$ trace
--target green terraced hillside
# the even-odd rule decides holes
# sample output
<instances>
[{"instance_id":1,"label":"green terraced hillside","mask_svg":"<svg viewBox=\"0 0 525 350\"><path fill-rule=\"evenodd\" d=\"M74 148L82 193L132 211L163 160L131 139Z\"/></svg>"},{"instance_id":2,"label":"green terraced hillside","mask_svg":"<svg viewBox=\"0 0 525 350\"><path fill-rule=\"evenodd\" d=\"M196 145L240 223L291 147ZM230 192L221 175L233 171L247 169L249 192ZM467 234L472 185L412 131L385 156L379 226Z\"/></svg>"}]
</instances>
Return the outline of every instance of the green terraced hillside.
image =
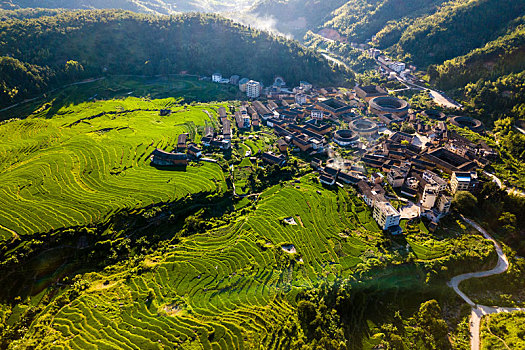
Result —
<instances>
[{"instance_id":1,"label":"green terraced hillside","mask_svg":"<svg viewBox=\"0 0 525 350\"><path fill-rule=\"evenodd\" d=\"M371 221L367 210L362 223L354 211L363 209L361 201L342 190L335 192L326 190L306 177L298 184L272 187L261 195L256 210L240 216L233 224L199 235L186 238L178 244L147 258L136 267L109 269L110 273L94 273L85 275L80 283L86 287L78 299L59 308L60 297L44 311L53 315L52 326L54 331L46 335L41 348L59 348L86 349L95 348L144 349L167 348L202 349L283 348L294 339L284 336L281 326L284 322L295 317L294 300L298 288L311 286L320 280L349 274L375 254L374 244L381 236L374 222L371 232L362 226ZM31 329L33 339L40 337L38 323L49 324L50 319L43 315ZM289 225L282 221L292 216L297 225Z\"/></svg>"},{"instance_id":2,"label":"green terraced hillside","mask_svg":"<svg viewBox=\"0 0 525 350\"><path fill-rule=\"evenodd\" d=\"M414 265L392 266L393 258L379 248L384 239L363 202L346 189L326 190L308 174L299 181L271 187L259 196L252 209L240 209L230 224L168 244L147 258L108 267L102 271L77 276L75 283L56 296L37 317L23 338L11 345L32 345L45 349L286 349L303 336L297 320L296 296L302 290L317 286L323 281L335 281L352 275L375 282L385 280L381 288L403 288L421 283L424 279ZM445 259L458 245L453 238L440 239L440 253L434 253L433 259ZM479 237L465 237L471 250ZM438 238L427 238L430 245L438 244ZM430 249L419 243L418 250ZM19 317L21 313L13 312L12 317Z\"/></svg>"},{"instance_id":3,"label":"green terraced hillside","mask_svg":"<svg viewBox=\"0 0 525 350\"><path fill-rule=\"evenodd\" d=\"M213 105L180 106L175 99L155 100L151 101L137 98L128 98L123 100L83 103L62 107L56 113L50 112L52 104L46 104L26 119L5 121L0 126L0 238L8 239L14 235L26 235L53 230L64 227L97 223L120 210L142 208L156 203L174 201L190 194L222 192L226 187L223 171L218 165L207 163L191 164L184 170L162 170L150 166L149 156L156 147L172 151L180 133L188 132L198 138L199 132L207 124L216 126L216 118L211 119L203 110L207 109L214 117ZM163 108L173 109L171 116L159 117L159 110Z\"/></svg>"}]
</instances>

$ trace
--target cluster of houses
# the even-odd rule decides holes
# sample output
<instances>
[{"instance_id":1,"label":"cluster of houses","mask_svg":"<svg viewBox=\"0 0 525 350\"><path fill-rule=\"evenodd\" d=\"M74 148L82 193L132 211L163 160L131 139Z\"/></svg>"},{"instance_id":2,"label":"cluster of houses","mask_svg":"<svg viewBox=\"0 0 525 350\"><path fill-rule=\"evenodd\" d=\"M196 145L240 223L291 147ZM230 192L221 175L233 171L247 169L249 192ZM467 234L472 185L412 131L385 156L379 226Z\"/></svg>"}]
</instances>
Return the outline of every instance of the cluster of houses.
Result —
<instances>
[{"instance_id":1,"label":"cluster of houses","mask_svg":"<svg viewBox=\"0 0 525 350\"><path fill-rule=\"evenodd\" d=\"M189 142L189 134L185 133L178 135L177 144L177 148L172 152L167 152L156 148L151 155L150 159L152 164L156 166L187 166L191 159L197 159L201 158L203 152L202 148L222 150L225 151L231 149L231 141L232 131L231 122L227 114L225 106L218 109L218 122L221 129L218 134L212 126L205 126L204 133L201 139L201 147L194 142ZM161 110L160 114L163 116L169 115L168 110Z\"/></svg>"},{"instance_id":2,"label":"cluster of houses","mask_svg":"<svg viewBox=\"0 0 525 350\"><path fill-rule=\"evenodd\" d=\"M373 170L372 176L357 183L358 190L368 205L374 208L374 218L383 229L390 229L398 233L401 215L385 198L385 184L387 184L403 197L417 204L419 214L431 220L431 228L435 228L439 220L449 212L453 194L459 191L475 192L480 188L476 170L486 166L497 157L497 153L482 141L474 143L448 128L443 120L432 125L424 124L413 114L406 120L411 120L418 133L414 134L396 132L367 150L360 159L366 167Z\"/></svg>"},{"instance_id":3,"label":"cluster of houses","mask_svg":"<svg viewBox=\"0 0 525 350\"><path fill-rule=\"evenodd\" d=\"M380 66L379 68L380 72L392 79L398 77L405 81L414 83L418 81L418 78L414 74L416 71L416 67L412 65L408 65L403 62L393 60L387 56L382 53L382 51L376 48L368 48L367 52L371 58L374 58L378 62Z\"/></svg>"},{"instance_id":4,"label":"cluster of houses","mask_svg":"<svg viewBox=\"0 0 525 350\"><path fill-rule=\"evenodd\" d=\"M344 166L323 165L317 157L310 163L320 174L319 181L328 186L345 183L355 185L367 204L373 208L373 215L382 229L400 233L399 222L403 216L388 198L404 201L409 200L417 204L417 214L431 219L431 228L435 228L439 220L449 212L453 194L460 190L475 191L479 188L476 169L486 167L498 154L482 141L474 143L447 127L447 118L443 113L435 111L413 111L405 101L389 96L385 90L376 86L357 86L353 92L341 93L334 89L325 89L301 91L292 96L281 96L263 103L258 100L256 110L268 127L272 128L279 138L275 146L284 153L291 148L314 157L325 152L330 139L344 147L361 145L359 138L368 138L372 141L367 148L358 148L356 151L365 167L373 170L367 172L364 167L355 166L356 161L350 161ZM393 125L402 123L412 127L416 133L392 132L389 128ZM464 126L480 132L478 121L468 121ZM274 156L273 164L284 164L285 158ZM405 199L386 191L391 187ZM389 137L378 139L380 130ZM341 129L348 122L348 129ZM450 121L459 119L453 116Z\"/></svg>"},{"instance_id":5,"label":"cluster of houses","mask_svg":"<svg viewBox=\"0 0 525 350\"><path fill-rule=\"evenodd\" d=\"M238 85L241 92L246 93L247 97L254 99L258 98L263 90L263 86L260 82L246 78L242 78L238 75L233 75L229 78L224 78L221 73L214 73L211 78L212 82L221 84L225 84Z\"/></svg>"},{"instance_id":6,"label":"cluster of houses","mask_svg":"<svg viewBox=\"0 0 525 350\"><path fill-rule=\"evenodd\" d=\"M242 78L238 75L233 75L229 78L225 78L221 73L216 72L210 77L213 83L237 85L240 91L246 94L247 97L251 99L257 99L260 97L268 98L270 99L297 95L298 101L302 100L306 102L306 96L302 95L301 92L308 92L314 87L309 82L301 81L299 86L291 90L287 86L285 81L282 77L278 76L275 78L273 84L270 86L265 87L262 82L247 78ZM204 79L209 79L209 77L204 77Z\"/></svg>"},{"instance_id":7,"label":"cluster of houses","mask_svg":"<svg viewBox=\"0 0 525 350\"><path fill-rule=\"evenodd\" d=\"M400 231L399 225L400 219L408 217L397 209L402 202L414 202L417 208L417 215L425 216L436 226L441 217L449 212L453 194L460 190L475 191L479 188L476 170L484 167L497 157L497 153L482 141L472 142L447 127L447 116L437 111L413 111L407 102L389 95L385 89L377 86L357 86L351 91L331 88L315 89L308 82L303 82L291 91L285 88L284 80L278 77L272 87L265 89L266 98L243 103L238 107L230 106L228 110L222 106L218 109L220 133L207 126L201 141L202 147L223 150L231 149L232 122L239 131L257 130L264 125L272 130L277 137L276 152L260 152L259 156L264 163L281 167L286 164L288 151L300 153L312 160L311 165L319 174L319 181L326 186L349 184L354 185L367 204L373 208L373 216L382 229L395 233ZM202 152L196 144L187 142L188 134L181 134L179 138L177 153L167 153L157 149L152 155L152 163L159 165L182 165L192 157L199 158ZM354 155L352 160L335 160L331 141L341 147L351 147ZM448 120L477 132L483 132L479 121L453 116ZM250 82L233 75L227 82L242 85ZM396 131L402 125L413 129L414 133ZM217 73L211 79L220 83L227 83ZM325 166L320 159L327 155L329 159Z\"/></svg>"}]
</instances>

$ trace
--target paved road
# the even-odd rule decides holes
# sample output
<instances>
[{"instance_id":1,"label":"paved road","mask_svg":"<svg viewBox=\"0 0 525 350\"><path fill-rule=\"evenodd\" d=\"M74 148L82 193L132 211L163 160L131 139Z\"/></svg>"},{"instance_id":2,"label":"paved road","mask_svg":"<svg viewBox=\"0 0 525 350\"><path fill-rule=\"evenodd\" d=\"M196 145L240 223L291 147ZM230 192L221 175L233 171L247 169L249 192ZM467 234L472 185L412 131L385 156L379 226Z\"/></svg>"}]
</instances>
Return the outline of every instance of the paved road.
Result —
<instances>
[{"instance_id":1,"label":"paved road","mask_svg":"<svg viewBox=\"0 0 525 350\"><path fill-rule=\"evenodd\" d=\"M448 97L439 92L434 90L429 90L430 95L437 104L448 108L456 109L460 109L464 108L460 104Z\"/></svg>"},{"instance_id":2,"label":"paved road","mask_svg":"<svg viewBox=\"0 0 525 350\"><path fill-rule=\"evenodd\" d=\"M514 128L520 132L520 133L525 134L525 130L515 125L514 124Z\"/></svg>"},{"instance_id":3,"label":"paved road","mask_svg":"<svg viewBox=\"0 0 525 350\"><path fill-rule=\"evenodd\" d=\"M471 350L480 350L480 328L481 318L485 315L502 312L525 311L525 308L513 308L485 306L476 304L464 293L459 288L459 284L463 281L472 278L480 278L503 273L507 270L509 265L508 260L501 247L494 238L490 236L486 230L485 230L475 222L464 217L463 219L481 233L487 239L491 240L495 247L498 257L498 261L495 267L490 270L463 274L452 278L447 284L466 302L472 307L472 311L470 321L471 345Z\"/></svg>"}]
</instances>

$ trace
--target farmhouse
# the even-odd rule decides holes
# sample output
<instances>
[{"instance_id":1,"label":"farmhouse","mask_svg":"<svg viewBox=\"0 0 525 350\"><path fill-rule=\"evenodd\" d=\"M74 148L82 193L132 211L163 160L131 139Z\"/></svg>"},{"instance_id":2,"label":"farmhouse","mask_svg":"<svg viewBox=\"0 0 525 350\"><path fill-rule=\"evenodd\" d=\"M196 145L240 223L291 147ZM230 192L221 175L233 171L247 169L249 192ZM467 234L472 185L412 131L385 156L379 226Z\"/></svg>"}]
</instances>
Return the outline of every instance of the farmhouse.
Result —
<instances>
[{"instance_id":1,"label":"farmhouse","mask_svg":"<svg viewBox=\"0 0 525 350\"><path fill-rule=\"evenodd\" d=\"M324 118L324 112L322 110L318 109L315 109L311 111L311 118L314 120L323 120Z\"/></svg>"},{"instance_id":2,"label":"farmhouse","mask_svg":"<svg viewBox=\"0 0 525 350\"><path fill-rule=\"evenodd\" d=\"M283 139L278 139L276 143L278 148L281 152L286 152L288 148L288 143Z\"/></svg>"},{"instance_id":3,"label":"farmhouse","mask_svg":"<svg viewBox=\"0 0 525 350\"><path fill-rule=\"evenodd\" d=\"M196 144L191 143L190 145L189 143L187 150L188 154L189 154L197 158L201 157L202 155L202 150L198 148Z\"/></svg>"},{"instance_id":4,"label":"farmhouse","mask_svg":"<svg viewBox=\"0 0 525 350\"><path fill-rule=\"evenodd\" d=\"M220 73L216 73L212 74L212 81L217 83L221 82L222 78L222 74Z\"/></svg>"},{"instance_id":5,"label":"farmhouse","mask_svg":"<svg viewBox=\"0 0 525 350\"><path fill-rule=\"evenodd\" d=\"M392 167L390 171L387 176L387 182L394 188L400 188L403 184L405 180L407 173L404 169L397 167Z\"/></svg>"},{"instance_id":6,"label":"farmhouse","mask_svg":"<svg viewBox=\"0 0 525 350\"><path fill-rule=\"evenodd\" d=\"M392 227L398 226L400 221L400 213L388 202L383 202L377 201L374 206L373 216L377 223L383 230L387 230Z\"/></svg>"},{"instance_id":7,"label":"farmhouse","mask_svg":"<svg viewBox=\"0 0 525 350\"><path fill-rule=\"evenodd\" d=\"M307 96L304 94L296 94L295 97L295 102L300 105L302 105L306 103L307 101Z\"/></svg>"},{"instance_id":8,"label":"farmhouse","mask_svg":"<svg viewBox=\"0 0 525 350\"><path fill-rule=\"evenodd\" d=\"M312 84L308 83L310 82L304 81L300 81L300 88L306 91L308 91L312 89L313 88Z\"/></svg>"},{"instance_id":9,"label":"farmhouse","mask_svg":"<svg viewBox=\"0 0 525 350\"><path fill-rule=\"evenodd\" d=\"M213 137L206 136L201 138L201 142L203 146L207 147L211 146L211 142L213 141Z\"/></svg>"},{"instance_id":10,"label":"farmhouse","mask_svg":"<svg viewBox=\"0 0 525 350\"><path fill-rule=\"evenodd\" d=\"M474 172L453 172L450 183L452 192L454 194L459 191L467 191L471 192L477 189L478 181L477 174Z\"/></svg>"},{"instance_id":11,"label":"farmhouse","mask_svg":"<svg viewBox=\"0 0 525 350\"><path fill-rule=\"evenodd\" d=\"M222 119L227 117L227 115L226 108L222 106L220 107L219 107L218 111L220 119L222 120Z\"/></svg>"},{"instance_id":12,"label":"farmhouse","mask_svg":"<svg viewBox=\"0 0 525 350\"><path fill-rule=\"evenodd\" d=\"M186 133L182 134L181 133L178 137L177 149L180 151L185 150L186 148L187 139L189 135Z\"/></svg>"},{"instance_id":13,"label":"farmhouse","mask_svg":"<svg viewBox=\"0 0 525 350\"><path fill-rule=\"evenodd\" d=\"M210 143L210 147L215 148L221 149L222 150L226 150L230 149L231 145L231 143L227 140L212 140Z\"/></svg>"},{"instance_id":14,"label":"farmhouse","mask_svg":"<svg viewBox=\"0 0 525 350\"><path fill-rule=\"evenodd\" d=\"M231 122L229 119L225 119L223 122L222 131L224 139L229 140L231 139Z\"/></svg>"},{"instance_id":15,"label":"farmhouse","mask_svg":"<svg viewBox=\"0 0 525 350\"><path fill-rule=\"evenodd\" d=\"M294 136L292 139L292 143L299 148L302 152L306 152L312 148L313 146L314 145L310 142L309 141L307 136L305 135L297 135L299 136Z\"/></svg>"},{"instance_id":16,"label":"farmhouse","mask_svg":"<svg viewBox=\"0 0 525 350\"><path fill-rule=\"evenodd\" d=\"M264 162L271 165L277 165L280 167L284 166L286 163L286 158L282 155L278 156L268 152L264 152L261 157Z\"/></svg>"},{"instance_id":17,"label":"farmhouse","mask_svg":"<svg viewBox=\"0 0 525 350\"><path fill-rule=\"evenodd\" d=\"M159 149L155 149L152 153L150 159L152 164L160 166L186 166L188 163L188 159L186 154L182 153L170 153Z\"/></svg>"},{"instance_id":18,"label":"farmhouse","mask_svg":"<svg viewBox=\"0 0 525 350\"><path fill-rule=\"evenodd\" d=\"M270 111L267 107L264 106L262 102L258 101L254 101L253 104L253 106L257 112L263 120L268 120L268 119L273 117L274 115L274 113Z\"/></svg>"},{"instance_id":19,"label":"farmhouse","mask_svg":"<svg viewBox=\"0 0 525 350\"><path fill-rule=\"evenodd\" d=\"M320 183L330 186L334 185L336 180L335 178L329 175L325 174L321 174L319 179Z\"/></svg>"},{"instance_id":20,"label":"farmhouse","mask_svg":"<svg viewBox=\"0 0 525 350\"><path fill-rule=\"evenodd\" d=\"M334 98L326 100L322 101L318 101L316 104L317 109L321 110L334 118L338 117L345 113L351 112L352 107L348 105L342 101Z\"/></svg>"},{"instance_id":21,"label":"farmhouse","mask_svg":"<svg viewBox=\"0 0 525 350\"><path fill-rule=\"evenodd\" d=\"M239 75L232 75L229 80L229 83L233 85L237 85L239 83L240 77Z\"/></svg>"},{"instance_id":22,"label":"farmhouse","mask_svg":"<svg viewBox=\"0 0 525 350\"><path fill-rule=\"evenodd\" d=\"M367 102L373 98L380 96L386 96L388 95L387 91L382 88L378 86L372 85L368 86L356 86L355 89L357 96L363 100Z\"/></svg>"}]
</instances>

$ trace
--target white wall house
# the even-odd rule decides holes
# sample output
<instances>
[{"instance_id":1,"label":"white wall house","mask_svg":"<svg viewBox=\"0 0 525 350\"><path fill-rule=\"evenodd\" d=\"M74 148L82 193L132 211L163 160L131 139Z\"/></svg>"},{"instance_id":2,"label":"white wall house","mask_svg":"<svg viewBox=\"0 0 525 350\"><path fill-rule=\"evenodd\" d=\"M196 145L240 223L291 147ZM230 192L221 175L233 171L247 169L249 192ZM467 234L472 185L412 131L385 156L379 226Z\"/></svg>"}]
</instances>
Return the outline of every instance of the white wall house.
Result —
<instances>
[{"instance_id":1,"label":"white wall house","mask_svg":"<svg viewBox=\"0 0 525 350\"><path fill-rule=\"evenodd\" d=\"M246 91L247 97L252 98L258 98L260 95L261 89L261 85L260 83L256 81L250 80L246 85Z\"/></svg>"},{"instance_id":2,"label":"white wall house","mask_svg":"<svg viewBox=\"0 0 525 350\"><path fill-rule=\"evenodd\" d=\"M217 83L221 82L222 78L222 74L220 73L214 73L212 76L212 81Z\"/></svg>"},{"instance_id":3,"label":"white wall house","mask_svg":"<svg viewBox=\"0 0 525 350\"><path fill-rule=\"evenodd\" d=\"M312 119L317 120L323 120L324 116L324 112L321 110L312 110L311 115Z\"/></svg>"},{"instance_id":4,"label":"white wall house","mask_svg":"<svg viewBox=\"0 0 525 350\"><path fill-rule=\"evenodd\" d=\"M390 227L399 226L400 218L400 214L390 203L386 202L376 202L374 206L373 216L376 221L380 227L385 230L389 229Z\"/></svg>"},{"instance_id":5,"label":"white wall house","mask_svg":"<svg viewBox=\"0 0 525 350\"><path fill-rule=\"evenodd\" d=\"M477 174L474 172L454 172L452 175L450 185L451 185L451 189L454 194L458 191L472 191L477 183Z\"/></svg>"}]
</instances>

